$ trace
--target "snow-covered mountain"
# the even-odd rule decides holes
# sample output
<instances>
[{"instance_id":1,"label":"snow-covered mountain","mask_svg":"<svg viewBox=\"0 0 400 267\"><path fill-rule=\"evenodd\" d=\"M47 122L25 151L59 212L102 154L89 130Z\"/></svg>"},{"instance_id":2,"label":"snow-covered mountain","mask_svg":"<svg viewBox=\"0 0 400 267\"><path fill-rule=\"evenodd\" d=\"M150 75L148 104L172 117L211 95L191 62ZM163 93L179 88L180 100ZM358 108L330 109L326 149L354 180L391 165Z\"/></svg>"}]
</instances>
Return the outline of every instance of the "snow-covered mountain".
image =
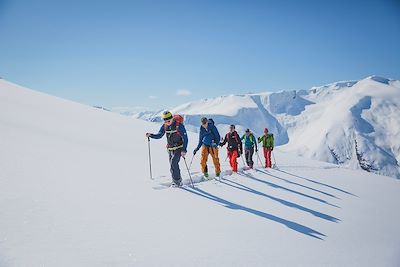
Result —
<instances>
[{"instance_id":1,"label":"snow-covered mountain","mask_svg":"<svg viewBox=\"0 0 400 267\"><path fill-rule=\"evenodd\" d=\"M160 124L134 119L40 93L0 80L0 266L249 266L399 266L400 233L398 229L399 219L400 185L398 180L361 171L342 168L332 164L310 160L276 149L274 152L279 169L266 170L261 168L226 177L221 181L210 181L197 184L195 188L154 190L152 186L169 179L168 156L165 149L165 139L151 141L154 181L149 180L148 145L144 133L158 131ZM199 176L199 157L196 156L190 171L194 178ZM189 150L196 145L197 134L189 132ZM228 163L223 160L225 152L220 150L222 170L228 169ZM181 167L184 180L188 181L187 171L182 160Z\"/></svg>"},{"instance_id":2,"label":"snow-covered mountain","mask_svg":"<svg viewBox=\"0 0 400 267\"><path fill-rule=\"evenodd\" d=\"M174 108L172 112L184 115L187 127L196 132L200 125L200 117L207 116L214 118L221 132L227 132L229 123L238 125L239 132L243 132L245 128L249 128L258 135L262 134L264 127L268 127L274 135L278 145L284 145L283 149L306 157L346 166L352 168L359 168L388 176L400 178L400 111L400 81L388 79L376 76L372 76L362 80L338 82L319 87L314 87L309 90L237 95L231 95L191 102ZM145 118L152 121L161 121L160 113L153 115Z\"/></svg>"},{"instance_id":3,"label":"snow-covered mountain","mask_svg":"<svg viewBox=\"0 0 400 267\"><path fill-rule=\"evenodd\" d=\"M154 111L144 107L113 107L109 109L111 110L109 111L120 114L125 116L129 116L133 118L138 118L146 120L151 120L151 118L158 114L162 112L162 110L161 109L156 111Z\"/></svg>"},{"instance_id":4,"label":"snow-covered mountain","mask_svg":"<svg viewBox=\"0 0 400 267\"><path fill-rule=\"evenodd\" d=\"M379 77L373 76L357 82L337 83L326 86L313 88L307 92L303 92L302 97L314 103L306 107L305 111L297 116L281 116L280 120L285 125L290 137L289 143L284 147L286 151L293 151L300 155L333 163L346 165L350 167L362 169L394 177L400 178L400 92L400 81L390 80Z\"/></svg>"}]
</instances>

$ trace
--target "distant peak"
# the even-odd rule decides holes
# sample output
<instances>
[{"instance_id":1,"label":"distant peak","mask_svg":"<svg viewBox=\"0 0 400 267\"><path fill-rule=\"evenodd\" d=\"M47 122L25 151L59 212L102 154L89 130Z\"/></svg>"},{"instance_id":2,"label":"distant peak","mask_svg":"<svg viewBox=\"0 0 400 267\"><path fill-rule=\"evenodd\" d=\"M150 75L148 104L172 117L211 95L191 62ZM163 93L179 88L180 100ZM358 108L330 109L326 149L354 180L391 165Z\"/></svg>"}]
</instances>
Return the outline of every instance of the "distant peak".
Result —
<instances>
[{"instance_id":1,"label":"distant peak","mask_svg":"<svg viewBox=\"0 0 400 267\"><path fill-rule=\"evenodd\" d=\"M321 86L314 86L310 89L312 90L327 89L336 89L347 88L352 87L355 83L356 85L357 81L339 81L337 82L331 83Z\"/></svg>"},{"instance_id":2,"label":"distant peak","mask_svg":"<svg viewBox=\"0 0 400 267\"><path fill-rule=\"evenodd\" d=\"M381 83L385 84L389 84L390 80L391 81L390 79L375 75L373 75L368 77L364 80L371 80Z\"/></svg>"}]
</instances>

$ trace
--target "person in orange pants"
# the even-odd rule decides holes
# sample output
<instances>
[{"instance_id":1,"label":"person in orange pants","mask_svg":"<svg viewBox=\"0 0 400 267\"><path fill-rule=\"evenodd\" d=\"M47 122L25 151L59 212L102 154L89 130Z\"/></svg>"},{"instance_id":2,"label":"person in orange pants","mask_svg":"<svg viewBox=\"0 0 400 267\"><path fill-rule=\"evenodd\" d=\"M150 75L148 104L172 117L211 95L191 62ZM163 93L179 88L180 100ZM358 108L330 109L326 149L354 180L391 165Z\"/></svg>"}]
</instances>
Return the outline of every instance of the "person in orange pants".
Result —
<instances>
[{"instance_id":1,"label":"person in orange pants","mask_svg":"<svg viewBox=\"0 0 400 267\"><path fill-rule=\"evenodd\" d=\"M207 164L208 156L210 153L215 167L216 176L219 177L221 172L220 164L218 154L218 145L220 142L220 135L212 119L208 119L204 117L201 120L201 124L199 134L199 141L198 145L193 152L194 156L200 148L202 148L201 155L201 168L205 178L209 177L208 176L208 169Z\"/></svg>"},{"instance_id":2,"label":"person in orange pants","mask_svg":"<svg viewBox=\"0 0 400 267\"><path fill-rule=\"evenodd\" d=\"M201 155L201 168L203 173L205 177L208 177L208 166L207 168L208 155L211 155L212 160L215 167L215 172L217 177L219 177L221 172L219 159L218 154L218 148L209 146L211 147L209 147L204 145L202 146Z\"/></svg>"},{"instance_id":3,"label":"person in orange pants","mask_svg":"<svg viewBox=\"0 0 400 267\"><path fill-rule=\"evenodd\" d=\"M240 138L238 134L235 129L235 125L230 125L230 132L228 132L223 140L220 144L221 147L225 145L227 142L227 153L231 167L233 172L237 172L238 170L238 166L237 159L243 153L242 150L242 143Z\"/></svg>"}]
</instances>

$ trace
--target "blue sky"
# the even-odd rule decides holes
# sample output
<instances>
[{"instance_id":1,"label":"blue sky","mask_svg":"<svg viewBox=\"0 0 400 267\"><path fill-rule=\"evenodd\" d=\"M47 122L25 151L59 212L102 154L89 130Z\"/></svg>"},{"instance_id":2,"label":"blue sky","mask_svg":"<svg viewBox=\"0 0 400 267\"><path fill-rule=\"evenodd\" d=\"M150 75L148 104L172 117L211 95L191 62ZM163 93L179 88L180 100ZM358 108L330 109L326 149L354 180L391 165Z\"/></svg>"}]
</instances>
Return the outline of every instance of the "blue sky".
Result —
<instances>
[{"instance_id":1,"label":"blue sky","mask_svg":"<svg viewBox=\"0 0 400 267\"><path fill-rule=\"evenodd\" d=\"M47 93L90 105L117 106L144 106L154 109L174 106L191 100L228 94L289 89L304 89L340 80L360 79L373 74L400 80L400 2L395 0L363 1L206 1L117 1L0 0L0 76L10 81Z\"/></svg>"}]
</instances>

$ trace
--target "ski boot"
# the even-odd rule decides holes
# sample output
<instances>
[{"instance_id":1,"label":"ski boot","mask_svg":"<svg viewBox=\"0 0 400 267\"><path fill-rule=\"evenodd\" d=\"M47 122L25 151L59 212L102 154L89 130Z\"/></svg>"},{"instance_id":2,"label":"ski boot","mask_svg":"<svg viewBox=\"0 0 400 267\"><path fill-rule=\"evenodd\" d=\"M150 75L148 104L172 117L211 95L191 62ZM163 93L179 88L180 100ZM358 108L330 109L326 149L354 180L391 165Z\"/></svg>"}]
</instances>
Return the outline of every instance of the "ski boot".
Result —
<instances>
[{"instance_id":1,"label":"ski boot","mask_svg":"<svg viewBox=\"0 0 400 267\"><path fill-rule=\"evenodd\" d=\"M176 187L180 187L184 184L182 184L182 180L178 181L174 181L171 183L171 187L178 188Z\"/></svg>"}]
</instances>

